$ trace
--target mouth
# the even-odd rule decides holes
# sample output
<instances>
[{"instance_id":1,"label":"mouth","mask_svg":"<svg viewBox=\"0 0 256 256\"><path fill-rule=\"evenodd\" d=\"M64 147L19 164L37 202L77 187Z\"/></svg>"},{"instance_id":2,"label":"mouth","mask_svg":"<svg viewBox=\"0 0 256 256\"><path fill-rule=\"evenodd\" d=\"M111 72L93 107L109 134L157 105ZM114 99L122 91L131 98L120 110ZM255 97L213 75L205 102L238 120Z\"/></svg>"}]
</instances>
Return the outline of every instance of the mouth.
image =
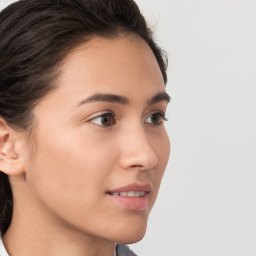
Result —
<instances>
[{"instance_id":1,"label":"mouth","mask_svg":"<svg viewBox=\"0 0 256 256\"><path fill-rule=\"evenodd\" d=\"M131 197L142 197L148 192L142 191L144 192L138 191L130 191L126 192L112 192L114 193L108 192L109 195L116 196Z\"/></svg>"},{"instance_id":2,"label":"mouth","mask_svg":"<svg viewBox=\"0 0 256 256\"><path fill-rule=\"evenodd\" d=\"M148 205L149 195L151 191L151 187L149 184L141 185L136 184L132 184L127 186L120 188L115 189L107 192L107 194L117 205L129 210L137 211L141 211L146 209Z\"/></svg>"}]
</instances>

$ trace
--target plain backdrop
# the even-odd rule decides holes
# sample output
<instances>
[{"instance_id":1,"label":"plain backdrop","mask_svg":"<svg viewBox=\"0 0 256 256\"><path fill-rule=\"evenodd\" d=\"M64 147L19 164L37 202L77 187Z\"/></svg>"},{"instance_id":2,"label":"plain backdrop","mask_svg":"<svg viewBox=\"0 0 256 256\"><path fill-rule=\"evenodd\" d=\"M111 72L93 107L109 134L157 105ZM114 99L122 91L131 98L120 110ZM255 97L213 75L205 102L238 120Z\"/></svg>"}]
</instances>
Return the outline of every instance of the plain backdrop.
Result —
<instances>
[{"instance_id":1,"label":"plain backdrop","mask_svg":"<svg viewBox=\"0 0 256 256\"><path fill-rule=\"evenodd\" d=\"M256 0L136 0L139 6L156 33L156 40L169 54L169 81L167 89L172 98L167 115L169 119L166 125L171 138L172 150L170 160L163 180L158 199L150 217L147 233L143 241L130 246L140 256L256 256L256 96ZM0 9L14 1L0 0Z\"/></svg>"}]
</instances>

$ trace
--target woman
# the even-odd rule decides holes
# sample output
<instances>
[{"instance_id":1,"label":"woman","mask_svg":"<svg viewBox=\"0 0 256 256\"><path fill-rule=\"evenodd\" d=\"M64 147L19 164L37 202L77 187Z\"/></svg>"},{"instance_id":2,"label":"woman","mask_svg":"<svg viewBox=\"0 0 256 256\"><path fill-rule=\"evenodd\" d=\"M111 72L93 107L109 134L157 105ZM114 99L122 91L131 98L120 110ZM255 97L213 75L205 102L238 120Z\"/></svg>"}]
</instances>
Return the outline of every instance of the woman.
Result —
<instances>
[{"instance_id":1,"label":"woman","mask_svg":"<svg viewBox=\"0 0 256 256\"><path fill-rule=\"evenodd\" d=\"M138 8L132 0L21 0L11 5L1 12L0 17L0 191L0 230L2 234L0 254L13 256L42 255L102 255L106 256L121 255L135 255L124 244L137 242L145 235L148 216L157 196L159 187L169 156L169 141L164 127L165 113L169 98L164 88L167 81L165 60L161 50L152 39L152 34Z\"/></svg>"}]
</instances>

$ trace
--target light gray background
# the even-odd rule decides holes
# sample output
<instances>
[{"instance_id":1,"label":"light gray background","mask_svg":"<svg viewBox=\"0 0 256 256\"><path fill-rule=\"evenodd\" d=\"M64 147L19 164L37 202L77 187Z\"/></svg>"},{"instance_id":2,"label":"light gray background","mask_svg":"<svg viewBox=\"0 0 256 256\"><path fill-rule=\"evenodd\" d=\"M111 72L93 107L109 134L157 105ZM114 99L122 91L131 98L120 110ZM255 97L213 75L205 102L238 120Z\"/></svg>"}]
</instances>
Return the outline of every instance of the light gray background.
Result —
<instances>
[{"instance_id":1,"label":"light gray background","mask_svg":"<svg viewBox=\"0 0 256 256\"><path fill-rule=\"evenodd\" d=\"M130 246L141 256L256 256L256 92L256 0L136 0L148 20L157 31L157 41L169 53L169 81L167 89L172 98L168 113L169 120L167 126L172 146L172 152L157 202L150 218L147 234L141 242ZM14 1L0 0L0 9Z\"/></svg>"}]
</instances>

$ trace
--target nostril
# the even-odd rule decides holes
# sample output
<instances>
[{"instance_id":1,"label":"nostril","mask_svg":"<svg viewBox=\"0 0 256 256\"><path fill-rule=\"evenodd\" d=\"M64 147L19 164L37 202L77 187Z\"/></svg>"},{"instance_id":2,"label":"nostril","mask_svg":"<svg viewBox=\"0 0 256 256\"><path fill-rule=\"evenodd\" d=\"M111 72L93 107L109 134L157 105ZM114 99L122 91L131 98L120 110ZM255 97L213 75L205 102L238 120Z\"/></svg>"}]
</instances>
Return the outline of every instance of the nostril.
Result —
<instances>
[{"instance_id":1,"label":"nostril","mask_svg":"<svg viewBox=\"0 0 256 256\"><path fill-rule=\"evenodd\" d=\"M140 168L144 166L141 165L131 165L131 168Z\"/></svg>"}]
</instances>

